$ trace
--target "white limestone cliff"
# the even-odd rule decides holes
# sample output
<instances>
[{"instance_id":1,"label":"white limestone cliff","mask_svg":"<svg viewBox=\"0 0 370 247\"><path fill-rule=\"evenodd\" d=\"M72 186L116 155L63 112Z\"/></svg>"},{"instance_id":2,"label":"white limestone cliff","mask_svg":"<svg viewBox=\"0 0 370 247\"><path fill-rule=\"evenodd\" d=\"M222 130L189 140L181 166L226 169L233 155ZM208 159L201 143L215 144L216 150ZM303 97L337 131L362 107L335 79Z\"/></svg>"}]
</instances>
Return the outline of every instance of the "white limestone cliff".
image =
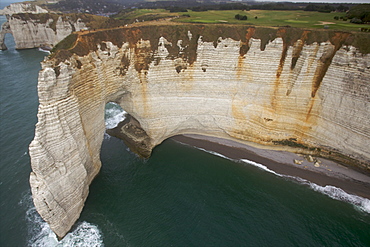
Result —
<instances>
[{"instance_id":1,"label":"white limestone cliff","mask_svg":"<svg viewBox=\"0 0 370 247\"><path fill-rule=\"evenodd\" d=\"M62 40L74 31L78 31L86 28L86 24L80 19L74 20L71 18L60 16L55 17L55 15L46 16L34 15L14 14L7 17L8 21L3 24L0 34L0 47L3 49L7 49L4 43L5 33L12 33L14 40L16 49L24 49L42 47L52 47Z\"/></svg>"},{"instance_id":2,"label":"white limestone cliff","mask_svg":"<svg viewBox=\"0 0 370 247\"><path fill-rule=\"evenodd\" d=\"M370 151L368 147L370 136L370 55L348 43L352 35L343 33L333 33L325 38L314 38L308 41L309 31L294 40L283 30L269 30L249 29L241 36L230 34L232 27L222 26L209 30L207 26L172 26L156 28L150 27L126 28L79 35L69 51L63 50L42 63L38 84L39 106L35 136L29 148L32 170L30 181L34 202L37 210L59 237L63 237L78 218L88 194L90 184L102 166L99 155L105 129L104 109L107 102L116 102L127 112L137 120L150 139L148 149L153 148L169 137L180 134L199 134L224 138L255 146L323 156L355 164L364 169L370 169Z\"/></svg>"},{"instance_id":3,"label":"white limestone cliff","mask_svg":"<svg viewBox=\"0 0 370 247\"><path fill-rule=\"evenodd\" d=\"M25 3L19 2L21 3L13 3L1 10L0 11L0 15L11 15L19 13L28 13L37 14L44 13L48 13L48 10L45 9L33 3Z\"/></svg>"}]
</instances>

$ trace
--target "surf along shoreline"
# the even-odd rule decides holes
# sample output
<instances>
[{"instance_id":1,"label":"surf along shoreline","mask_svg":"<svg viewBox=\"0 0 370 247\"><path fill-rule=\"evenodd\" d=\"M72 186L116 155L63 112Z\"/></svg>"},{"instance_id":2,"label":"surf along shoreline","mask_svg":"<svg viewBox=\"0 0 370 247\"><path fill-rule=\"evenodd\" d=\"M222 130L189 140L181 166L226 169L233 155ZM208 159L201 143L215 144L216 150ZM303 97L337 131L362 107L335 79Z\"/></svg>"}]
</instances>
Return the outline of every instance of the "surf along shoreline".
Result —
<instances>
[{"instance_id":1,"label":"surf along shoreline","mask_svg":"<svg viewBox=\"0 0 370 247\"><path fill-rule=\"evenodd\" d=\"M320 186L333 186L341 189L349 194L356 195L365 198L370 199L370 174L365 171L359 171L345 166L327 159L311 157L321 163L310 162L310 157L284 151L279 151L255 148L250 146L232 141L219 138L197 135L179 135L171 138L173 140L180 143L220 154L234 161L241 161L244 159L258 163L279 174L303 179ZM297 165L294 160L302 162Z\"/></svg>"}]
</instances>

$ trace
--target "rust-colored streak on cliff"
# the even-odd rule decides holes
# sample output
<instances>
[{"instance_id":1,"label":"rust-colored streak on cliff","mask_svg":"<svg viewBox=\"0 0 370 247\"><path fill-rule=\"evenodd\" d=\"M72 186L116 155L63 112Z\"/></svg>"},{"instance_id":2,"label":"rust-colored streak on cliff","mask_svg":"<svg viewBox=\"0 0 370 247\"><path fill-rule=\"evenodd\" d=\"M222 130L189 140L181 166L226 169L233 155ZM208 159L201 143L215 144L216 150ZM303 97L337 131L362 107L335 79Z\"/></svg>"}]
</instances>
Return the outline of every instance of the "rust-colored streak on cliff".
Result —
<instances>
[{"instance_id":1,"label":"rust-colored streak on cliff","mask_svg":"<svg viewBox=\"0 0 370 247\"><path fill-rule=\"evenodd\" d=\"M334 46L321 56L318 62L319 63L316 69L313 79L312 87L311 98L309 103L305 121L313 126L313 124L316 124L318 114L317 109L315 113L314 109L319 107L316 104L317 100L315 97L318 90L327 72L336 53L342 46L346 42L350 35L351 34L345 33L335 33L335 35L330 38L330 41ZM307 133L307 129L306 131L303 133Z\"/></svg>"},{"instance_id":2,"label":"rust-colored streak on cliff","mask_svg":"<svg viewBox=\"0 0 370 247\"><path fill-rule=\"evenodd\" d=\"M318 90L333 59L336 53L348 39L350 35L349 33L335 33L335 35L331 37L330 38L330 42L335 46L331 49L328 49L327 52L322 55L319 61L319 64L316 69L312 84L312 88L311 97L313 98L315 97Z\"/></svg>"},{"instance_id":3,"label":"rust-colored streak on cliff","mask_svg":"<svg viewBox=\"0 0 370 247\"><path fill-rule=\"evenodd\" d=\"M125 35L124 35L126 42L128 42L130 44L130 48L134 48L135 44L142 38L142 30L134 28L135 29L124 29L124 31Z\"/></svg>"},{"instance_id":4,"label":"rust-colored streak on cliff","mask_svg":"<svg viewBox=\"0 0 370 247\"><path fill-rule=\"evenodd\" d=\"M292 71L294 69L299 58L301 54L303 48L307 39L309 31L304 31L300 39L300 41L299 43L298 41L296 46L294 46L292 57L291 68Z\"/></svg>"},{"instance_id":5,"label":"rust-colored streak on cliff","mask_svg":"<svg viewBox=\"0 0 370 247\"><path fill-rule=\"evenodd\" d=\"M130 65L130 60L128 56L124 54L121 59L121 64L119 65L122 65L116 68L120 70L119 71L120 76L125 76Z\"/></svg>"},{"instance_id":6,"label":"rust-colored streak on cliff","mask_svg":"<svg viewBox=\"0 0 370 247\"><path fill-rule=\"evenodd\" d=\"M183 59L187 61L190 64L188 65L193 65L193 64L197 59L197 53L198 41L200 37L200 35L198 34L196 34L190 39L188 44L185 44L185 48L183 52L184 55Z\"/></svg>"},{"instance_id":7,"label":"rust-colored streak on cliff","mask_svg":"<svg viewBox=\"0 0 370 247\"><path fill-rule=\"evenodd\" d=\"M149 117L149 112L148 95L148 81L145 73L140 73L139 76L141 85L141 89L142 105L143 111L145 116L148 117Z\"/></svg>"},{"instance_id":8,"label":"rust-colored streak on cliff","mask_svg":"<svg viewBox=\"0 0 370 247\"><path fill-rule=\"evenodd\" d=\"M251 27L247 29L247 32L245 36L245 42L241 41L240 49L239 52L240 56L243 56L249 51L250 47L250 40L253 36L255 32L255 28L253 27Z\"/></svg>"},{"instance_id":9,"label":"rust-colored streak on cliff","mask_svg":"<svg viewBox=\"0 0 370 247\"><path fill-rule=\"evenodd\" d=\"M138 43L134 45L134 49L136 57L135 66L136 71L140 74L143 70L143 73L148 73L146 72L149 68L149 64L152 62L153 58L153 55L150 47L149 46L141 45L142 41L139 41Z\"/></svg>"},{"instance_id":10,"label":"rust-colored streak on cliff","mask_svg":"<svg viewBox=\"0 0 370 247\"><path fill-rule=\"evenodd\" d=\"M240 79L244 71L244 62L245 56L249 50L250 48L250 41L253 36L255 32L255 28L253 27L249 27L251 28L248 28L246 33L245 36L245 41L241 40L240 44L238 61L237 65L237 69L236 74L238 79Z\"/></svg>"},{"instance_id":11,"label":"rust-colored streak on cliff","mask_svg":"<svg viewBox=\"0 0 370 247\"><path fill-rule=\"evenodd\" d=\"M289 96L292 91L295 84L298 76L301 72L302 66L302 62L300 63L298 67L296 67L298 61L301 56L302 51L304 46L305 46L308 35L311 32L307 30L303 32L301 37L293 44L292 45L293 49L290 69L290 73L288 78L286 96Z\"/></svg>"},{"instance_id":12,"label":"rust-colored streak on cliff","mask_svg":"<svg viewBox=\"0 0 370 247\"><path fill-rule=\"evenodd\" d=\"M277 86L280 81L279 79L283 70L284 65L287 54L288 48L288 46L286 42L284 42L280 60L278 68L276 74L277 81L275 82L277 82Z\"/></svg>"},{"instance_id":13,"label":"rust-colored streak on cliff","mask_svg":"<svg viewBox=\"0 0 370 247\"><path fill-rule=\"evenodd\" d=\"M307 112L305 121L308 122L310 118L312 112L313 106L314 108L315 99L311 99L308 107L308 111Z\"/></svg>"},{"instance_id":14,"label":"rust-colored streak on cliff","mask_svg":"<svg viewBox=\"0 0 370 247\"><path fill-rule=\"evenodd\" d=\"M242 74L243 74L244 68L243 69L244 61L245 57L244 56L240 56L239 54L237 65L236 74L237 79L240 79Z\"/></svg>"},{"instance_id":15,"label":"rust-colored streak on cliff","mask_svg":"<svg viewBox=\"0 0 370 247\"><path fill-rule=\"evenodd\" d=\"M276 73L276 77L274 83L274 91L272 95L271 104L274 109L276 110L278 98L277 100L280 82L280 78L281 74L283 71L284 66L288 50L289 44L286 37L286 29L279 29L277 35L283 39L283 47L279 63Z\"/></svg>"},{"instance_id":16,"label":"rust-colored streak on cliff","mask_svg":"<svg viewBox=\"0 0 370 247\"><path fill-rule=\"evenodd\" d=\"M304 31L297 29L290 29L282 28L277 31L277 36L283 39L283 49L278 69L276 75L277 78L279 78L282 72L285 61L287 54L288 48L292 45L294 49L293 51L291 69L295 69L294 68L302 50L305 42L310 31ZM300 42L298 46L294 47L294 44L299 40L303 41L301 42Z\"/></svg>"},{"instance_id":17,"label":"rust-colored streak on cliff","mask_svg":"<svg viewBox=\"0 0 370 247\"><path fill-rule=\"evenodd\" d=\"M249 42L251 38L252 38L255 33L255 29L256 31L255 27L251 27L247 29L247 32L245 36L246 38L246 42L248 45L249 48Z\"/></svg>"}]
</instances>

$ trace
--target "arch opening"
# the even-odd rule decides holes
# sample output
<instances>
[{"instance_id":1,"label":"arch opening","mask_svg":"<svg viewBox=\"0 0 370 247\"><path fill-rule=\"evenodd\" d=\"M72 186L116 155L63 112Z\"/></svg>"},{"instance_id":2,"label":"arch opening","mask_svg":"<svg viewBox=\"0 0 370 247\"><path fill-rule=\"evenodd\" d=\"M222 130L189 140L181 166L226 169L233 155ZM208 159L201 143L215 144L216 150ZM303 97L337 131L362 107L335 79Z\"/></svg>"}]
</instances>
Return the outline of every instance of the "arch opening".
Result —
<instances>
[{"instance_id":1,"label":"arch opening","mask_svg":"<svg viewBox=\"0 0 370 247\"><path fill-rule=\"evenodd\" d=\"M0 20L1 25L0 36L0 50L6 50L10 48L13 49L15 48L15 42L10 26L9 22L7 20L1 24L2 20Z\"/></svg>"},{"instance_id":2,"label":"arch opening","mask_svg":"<svg viewBox=\"0 0 370 247\"><path fill-rule=\"evenodd\" d=\"M15 45L16 46L13 34L9 32L10 33L6 33L4 39L4 44L7 49L15 49Z\"/></svg>"},{"instance_id":3,"label":"arch opening","mask_svg":"<svg viewBox=\"0 0 370 247\"><path fill-rule=\"evenodd\" d=\"M106 129L112 129L116 127L121 122L126 118L127 113L121 106L114 102L108 102L105 106L105 123Z\"/></svg>"}]
</instances>

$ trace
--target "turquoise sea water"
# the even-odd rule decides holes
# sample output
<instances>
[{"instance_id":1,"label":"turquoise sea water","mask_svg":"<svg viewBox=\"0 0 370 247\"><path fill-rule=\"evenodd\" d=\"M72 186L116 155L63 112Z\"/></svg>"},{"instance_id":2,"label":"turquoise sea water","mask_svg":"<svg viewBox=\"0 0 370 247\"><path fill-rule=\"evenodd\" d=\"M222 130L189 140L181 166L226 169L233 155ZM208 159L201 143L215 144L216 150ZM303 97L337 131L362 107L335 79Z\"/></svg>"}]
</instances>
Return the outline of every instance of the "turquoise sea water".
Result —
<instances>
[{"instance_id":1,"label":"turquoise sea water","mask_svg":"<svg viewBox=\"0 0 370 247\"><path fill-rule=\"evenodd\" d=\"M10 35L7 35L8 51L0 51L0 193L0 246L266 246L370 246L370 225L369 200L338 194L346 200L353 200L354 204L334 199L320 192L323 188L278 175L242 161L234 161L168 140L155 149L151 158L147 160L140 159L130 152L120 140L106 135L103 143L101 155L103 166L101 172L92 183L89 196L81 216L71 233L61 242L57 242L56 237L38 215L33 206L29 185L30 161L28 153L28 146L33 137L37 111L37 76L40 69L40 63L47 54L36 49L16 51ZM110 104L107 108L107 125L112 125L120 111ZM329 194L335 197L336 190L329 190Z\"/></svg>"}]
</instances>

